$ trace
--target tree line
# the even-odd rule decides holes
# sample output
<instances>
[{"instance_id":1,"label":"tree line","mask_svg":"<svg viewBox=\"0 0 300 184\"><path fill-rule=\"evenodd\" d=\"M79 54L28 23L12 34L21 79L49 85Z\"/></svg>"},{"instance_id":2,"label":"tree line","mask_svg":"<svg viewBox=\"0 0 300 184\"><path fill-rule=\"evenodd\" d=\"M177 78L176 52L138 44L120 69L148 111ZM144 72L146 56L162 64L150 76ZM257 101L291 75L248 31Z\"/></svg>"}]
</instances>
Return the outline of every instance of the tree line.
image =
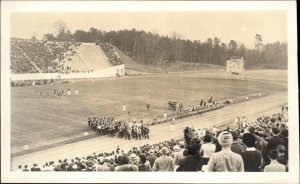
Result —
<instances>
[{"instance_id":1,"label":"tree line","mask_svg":"<svg viewBox=\"0 0 300 184\"><path fill-rule=\"evenodd\" d=\"M248 69L260 69L264 68L271 69L287 69L287 43L276 42L263 45L262 42L262 36L257 34L253 38L255 41L255 49L247 49L244 44L238 44L234 39L227 43L222 42L218 37L210 38L204 41L184 39L184 38L180 33L174 32L169 35L160 35L156 33L133 29L129 30L126 29L122 30L105 32L92 27L89 31L77 30L72 34L63 23L56 25L57 33L55 37L52 32L44 35L44 39L50 41L56 41L71 42L69 41L96 43L94 42L110 43L139 63L155 66L166 66L177 61L186 62L211 64L220 65L226 65L226 60L232 56L238 56L242 57L246 60L245 67Z\"/></svg>"}]
</instances>

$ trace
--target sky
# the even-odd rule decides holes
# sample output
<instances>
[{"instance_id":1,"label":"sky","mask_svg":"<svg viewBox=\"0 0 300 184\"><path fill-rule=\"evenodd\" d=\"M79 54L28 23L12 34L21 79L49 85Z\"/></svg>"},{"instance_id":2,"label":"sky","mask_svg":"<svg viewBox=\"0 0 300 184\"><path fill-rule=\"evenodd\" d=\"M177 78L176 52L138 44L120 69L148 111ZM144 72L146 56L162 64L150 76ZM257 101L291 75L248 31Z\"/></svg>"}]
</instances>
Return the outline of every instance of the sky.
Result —
<instances>
[{"instance_id":1,"label":"sky","mask_svg":"<svg viewBox=\"0 0 300 184\"><path fill-rule=\"evenodd\" d=\"M143 30L151 32L155 32L161 35L170 35L174 31L180 33L184 39L197 40L203 42L209 38L219 37L226 45L231 40L236 40L238 44L242 43L248 48L254 48L255 38L256 33L262 36L264 44L278 41L283 42L287 41L287 17L286 12L282 11L194 11L150 12L152 11L134 12L130 12L69 12L65 13L61 12L50 12L46 13L36 12L11 13L10 19L11 27L11 37L31 38L33 35L40 39L47 33L55 33L54 23L60 20L65 22L69 30L73 33L79 29L87 31L92 27L105 31L115 31L123 29L130 29L134 28L138 30Z\"/></svg>"}]
</instances>

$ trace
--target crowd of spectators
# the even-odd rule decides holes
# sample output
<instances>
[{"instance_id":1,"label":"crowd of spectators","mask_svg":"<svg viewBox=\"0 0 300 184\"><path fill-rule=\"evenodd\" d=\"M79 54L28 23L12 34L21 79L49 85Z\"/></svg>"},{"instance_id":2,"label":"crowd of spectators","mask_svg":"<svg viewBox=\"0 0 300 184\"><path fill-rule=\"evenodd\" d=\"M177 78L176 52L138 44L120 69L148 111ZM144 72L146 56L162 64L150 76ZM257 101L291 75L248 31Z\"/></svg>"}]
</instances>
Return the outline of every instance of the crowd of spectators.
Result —
<instances>
[{"instance_id":1,"label":"crowd of spectators","mask_svg":"<svg viewBox=\"0 0 300 184\"><path fill-rule=\"evenodd\" d=\"M61 72L65 70L62 66L65 62L65 59L71 59L69 56L75 55L73 54L76 53L76 49L81 43L49 41L33 40L15 38L11 38L11 73L35 73L39 72L46 73Z\"/></svg>"},{"instance_id":2,"label":"crowd of spectators","mask_svg":"<svg viewBox=\"0 0 300 184\"><path fill-rule=\"evenodd\" d=\"M36 73L40 72L45 73L51 73L55 72L66 73L90 73L95 70L83 71L75 70L69 67L64 67L65 60L72 61L71 57L77 52L77 48L81 45L81 43L75 42L64 42L50 41L32 40L15 38L11 38L11 73ZM122 62L119 56L112 45L108 43L100 43L100 46L104 52L108 59L110 63L114 66L122 64Z\"/></svg>"},{"instance_id":3,"label":"crowd of spectators","mask_svg":"<svg viewBox=\"0 0 300 184\"><path fill-rule=\"evenodd\" d=\"M11 44L10 55L11 63L10 68L12 73L34 73L38 72L38 71L30 61L24 52L20 47L17 39L12 38L11 40Z\"/></svg>"},{"instance_id":4,"label":"crowd of spectators","mask_svg":"<svg viewBox=\"0 0 300 184\"><path fill-rule=\"evenodd\" d=\"M288 122L280 113L269 116L258 117L255 121L246 121L245 125L238 126L235 122L222 131L215 127L195 130L192 126L184 128L184 139L172 140L160 142L156 144L148 144L138 147L134 147L126 152L118 146L115 151L96 154L94 153L85 157L66 158L57 161L57 163L53 161L47 162L40 168L35 162L29 170L28 165L20 166L16 171L114 171L136 171L145 172L149 171L190 172L288 172ZM187 141L187 137L192 138ZM185 136L188 134L192 136Z\"/></svg>"},{"instance_id":5,"label":"crowd of spectators","mask_svg":"<svg viewBox=\"0 0 300 184\"><path fill-rule=\"evenodd\" d=\"M114 66L121 65L122 63L122 62L119 56L112 45L109 43L99 43L99 44L101 48L104 52L110 63Z\"/></svg>"},{"instance_id":6,"label":"crowd of spectators","mask_svg":"<svg viewBox=\"0 0 300 184\"><path fill-rule=\"evenodd\" d=\"M43 41L22 40L21 40L19 40L17 41L19 46L26 54L30 59L41 71L46 72L54 72L58 63L53 61L56 59L56 55L49 50Z\"/></svg>"}]
</instances>

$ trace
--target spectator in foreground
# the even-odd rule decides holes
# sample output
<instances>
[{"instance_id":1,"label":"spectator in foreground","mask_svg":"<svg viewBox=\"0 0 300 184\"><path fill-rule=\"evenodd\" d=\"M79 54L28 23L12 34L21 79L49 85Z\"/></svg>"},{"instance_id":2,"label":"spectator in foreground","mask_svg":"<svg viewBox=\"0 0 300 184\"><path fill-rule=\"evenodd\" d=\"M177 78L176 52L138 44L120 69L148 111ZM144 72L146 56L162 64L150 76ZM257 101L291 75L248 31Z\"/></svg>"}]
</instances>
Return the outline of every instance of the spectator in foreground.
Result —
<instances>
[{"instance_id":1,"label":"spectator in foreground","mask_svg":"<svg viewBox=\"0 0 300 184\"><path fill-rule=\"evenodd\" d=\"M119 159L120 159L120 166L117 166L115 169L116 172L123 171L138 171L138 167L139 166L135 165L129 163L129 158L125 155L121 155Z\"/></svg>"},{"instance_id":2,"label":"spectator in foreground","mask_svg":"<svg viewBox=\"0 0 300 184\"><path fill-rule=\"evenodd\" d=\"M271 161L270 164L265 166L264 171L265 172L285 172L286 170L286 166L282 164L281 164L277 161L278 155L278 154L277 150L273 149L269 152L269 157Z\"/></svg>"},{"instance_id":3,"label":"spectator in foreground","mask_svg":"<svg viewBox=\"0 0 300 184\"><path fill-rule=\"evenodd\" d=\"M146 156L142 154L140 154L139 156L138 154L137 160L139 171L143 172L147 172L151 171L151 169L150 162L146 160Z\"/></svg>"},{"instance_id":4,"label":"spectator in foreground","mask_svg":"<svg viewBox=\"0 0 300 184\"><path fill-rule=\"evenodd\" d=\"M199 170L200 160L200 156L198 154L198 145L193 145L189 147L188 148L188 155L184 161L182 163L177 169L176 171L183 172L193 172L191 171L197 172Z\"/></svg>"},{"instance_id":5,"label":"spectator in foreground","mask_svg":"<svg viewBox=\"0 0 300 184\"><path fill-rule=\"evenodd\" d=\"M146 160L150 162L151 169L152 168L153 168L154 163L157 157L154 155L154 151L155 150L151 149L148 151L149 155L146 159L148 159Z\"/></svg>"},{"instance_id":6,"label":"spectator in foreground","mask_svg":"<svg viewBox=\"0 0 300 184\"><path fill-rule=\"evenodd\" d=\"M233 142L231 146L231 150L236 153L241 155L243 151L244 152L245 151L245 147L238 141L238 137L239 137L237 132L235 131L230 132L232 133L233 138Z\"/></svg>"},{"instance_id":7,"label":"spectator in foreground","mask_svg":"<svg viewBox=\"0 0 300 184\"><path fill-rule=\"evenodd\" d=\"M36 163L34 163L32 169L31 167L31 171L41 171L41 170Z\"/></svg>"},{"instance_id":8,"label":"spectator in foreground","mask_svg":"<svg viewBox=\"0 0 300 184\"><path fill-rule=\"evenodd\" d=\"M277 161L282 164L285 165L287 165L287 161L285 156L285 152L286 150L284 145L279 145L277 146L278 156Z\"/></svg>"},{"instance_id":9,"label":"spectator in foreground","mask_svg":"<svg viewBox=\"0 0 300 184\"><path fill-rule=\"evenodd\" d=\"M96 171L102 171L100 172L106 171L110 171L110 169L104 161L104 159L102 159L98 161L98 165L96 167Z\"/></svg>"},{"instance_id":10,"label":"spectator in foreground","mask_svg":"<svg viewBox=\"0 0 300 184\"><path fill-rule=\"evenodd\" d=\"M243 136L243 142L246 147L246 149L241 155L243 159L244 163L244 168L245 172L260 172L261 170L262 160L262 156L260 151L255 148L256 142L256 136L251 133L245 133Z\"/></svg>"},{"instance_id":11,"label":"spectator in foreground","mask_svg":"<svg viewBox=\"0 0 300 184\"><path fill-rule=\"evenodd\" d=\"M29 165L25 165L23 171L28 172L29 171L28 166Z\"/></svg>"},{"instance_id":12,"label":"spectator in foreground","mask_svg":"<svg viewBox=\"0 0 300 184\"><path fill-rule=\"evenodd\" d=\"M174 146L173 150L174 148L174 163L177 167L179 165L179 161L183 158L184 144L180 144L180 146L176 145L177 146Z\"/></svg>"},{"instance_id":13,"label":"spectator in foreground","mask_svg":"<svg viewBox=\"0 0 300 184\"><path fill-rule=\"evenodd\" d=\"M231 133L227 131L223 131L219 134L218 139L218 141L222 148L223 149L219 152L212 154L207 165L207 171L210 172L244 172L244 165L242 157L238 154L231 151L231 145L233 141L233 138Z\"/></svg>"},{"instance_id":14,"label":"spectator in foreground","mask_svg":"<svg viewBox=\"0 0 300 184\"><path fill-rule=\"evenodd\" d=\"M153 169L152 169L154 172L159 171L164 171L171 172L173 171L175 166L174 165L173 160L170 156L166 155L170 152L169 151L167 147L162 147L162 149L160 151L162 155L162 156L156 159L153 166Z\"/></svg>"},{"instance_id":15,"label":"spectator in foreground","mask_svg":"<svg viewBox=\"0 0 300 184\"><path fill-rule=\"evenodd\" d=\"M201 146L200 153L202 155L199 168L201 169L203 165L207 165L208 162L211 156L216 150L216 145L212 143L212 136L209 134L207 134L204 136L203 143Z\"/></svg>"},{"instance_id":16,"label":"spectator in foreground","mask_svg":"<svg viewBox=\"0 0 300 184\"><path fill-rule=\"evenodd\" d=\"M278 145L285 145L285 142L279 137L280 133L280 132L279 128L275 127L273 127L272 130L273 136L269 139L267 139L267 143L268 141L266 148L266 152L265 154L271 153L269 152L274 149L276 150ZM270 163L270 159L269 159L270 157L266 155L265 156L265 161L266 161L265 165L271 164Z\"/></svg>"}]
</instances>

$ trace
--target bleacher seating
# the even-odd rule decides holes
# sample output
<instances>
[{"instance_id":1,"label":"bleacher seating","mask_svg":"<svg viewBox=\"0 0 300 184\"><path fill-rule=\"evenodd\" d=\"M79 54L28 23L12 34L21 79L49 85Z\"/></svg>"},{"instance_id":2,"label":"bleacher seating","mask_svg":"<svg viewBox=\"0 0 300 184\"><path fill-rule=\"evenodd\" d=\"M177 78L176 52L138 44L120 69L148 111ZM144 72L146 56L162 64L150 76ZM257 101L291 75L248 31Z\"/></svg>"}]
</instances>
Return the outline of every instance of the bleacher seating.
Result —
<instances>
[{"instance_id":1,"label":"bleacher seating","mask_svg":"<svg viewBox=\"0 0 300 184\"><path fill-rule=\"evenodd\" d=\"M11 64L10 68L12 73L35 73L39 71L37 70L26 56L26 55L19 46L18 43L19 42L15 39L11 39L11 47L10 54Z\"/></svg>"},{"instance_id":2,"label":"bleacher seating","mask_svg":"<svg viewBox=\"0 0 300 184\"><path fill-rule=\"evenodd\" d=\"M45 73L49 73L61 71L61 66L62 62L65 57L65 52L69 51L72 43L62 42L52 42L42 41L36 40L36 41L25 39L11 38L11 73L35 73L40 72Z\"/></svg>"},{"instance_id":3,"label":"bleacher seating","mask_svg":"<svg viewBox=\"0 0 300 184\"><path fill-rule=\"evenodd\" d=\"M114 66L122 64L122 62L120 58L113 47L110 43L100 43L100 46L106 55L109 60L110 63Z\"/></svg>"}]
</instances>

